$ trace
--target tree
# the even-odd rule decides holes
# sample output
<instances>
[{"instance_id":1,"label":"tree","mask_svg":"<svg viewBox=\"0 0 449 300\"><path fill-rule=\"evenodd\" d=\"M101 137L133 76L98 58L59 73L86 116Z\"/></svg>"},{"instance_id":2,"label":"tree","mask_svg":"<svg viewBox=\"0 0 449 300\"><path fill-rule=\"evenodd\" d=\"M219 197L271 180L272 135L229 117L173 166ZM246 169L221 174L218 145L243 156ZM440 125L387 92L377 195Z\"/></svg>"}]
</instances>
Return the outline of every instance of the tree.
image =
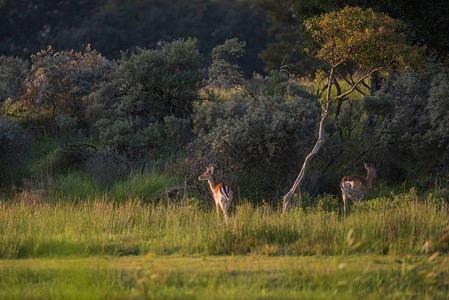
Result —
<instances>
[{"instance_id":1,"label":"tree","mask_svg":"<svg viewBox=\"0 0 449 300\"><path fill-rule=\"evenodd\" d=\"M365 9L372 8L375 12L384 13L404 23L404 31L411 44L417 44L426 45L428 49L434 50L443 56L449 54L449 41L448 28L449 24L446 20L449 13L449 7L446 0L412 1L404 1L388 0L382 1L360 0L287 0L283 1L277 0L253 0L255 7L266 11L272 24L270 31L275 33L276 41L267 45L266 49L261 52L261 57L268 68L277 68L283 56L298 47L298 43L304 42L302 35L294 32L303 26L303 21L315 15L342 9L346 6L357 6ZM288 63L299 63L294 59ZM303 57L295 57L301 59Z\"/></svg>"},{"instance_id":2,"label":"tree","mask_svg":"<svg viewBox=\"0 0 449 300\"><path fill-rule=\"evenodd\" d=\"M312 150L306 157L300 172L289 192L283 198L283 209L284 213L290 206L292 196L301 184L312 158L318 153L325 141L324 124L330 113L331 106L351 93L368 77L377 72L391 70L399 71L408 69L410 62L419 62L420 52L416 47L407 46L406 41L406 36L400 32L402 23L383 14L376 13L371 9L364 10L357 7L347 7L339 11L323 14L306 20L304 25L314 42L314 47L305 51L325 65L326 70L317 72L317 92L320 96L321 112L321 119L319 125L318 138ZM338 71L343 67L358 67L360 75L358 79L352 81L345 78L350 84L349 88L334 96L331 92L334 82L338 78L344 78L344 73Z\"/></svg>"}]
</instances>

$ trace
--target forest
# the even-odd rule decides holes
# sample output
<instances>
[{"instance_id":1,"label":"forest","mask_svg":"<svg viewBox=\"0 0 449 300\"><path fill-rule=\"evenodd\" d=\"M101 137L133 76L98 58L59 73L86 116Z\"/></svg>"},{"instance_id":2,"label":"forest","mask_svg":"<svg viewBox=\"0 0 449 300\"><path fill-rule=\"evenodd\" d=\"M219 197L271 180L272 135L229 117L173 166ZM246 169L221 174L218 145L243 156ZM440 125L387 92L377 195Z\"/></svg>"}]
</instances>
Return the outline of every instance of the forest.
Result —
<instances>
[{"instance_id":1,"label":"forest","mask_svg":"<svg viewBox=\"0 0 449 300\"><path fill-rule=\"evenodd\" d=\"M208 298L217 299L365 297L420 298L446 298L449 291L448 251L449 247L449 52L448 3L436 0L418 4L399 1L330 0L316 1L288 0L164 0L26 1L0 0L0 298Z\"/></svg>"}]
</instances>

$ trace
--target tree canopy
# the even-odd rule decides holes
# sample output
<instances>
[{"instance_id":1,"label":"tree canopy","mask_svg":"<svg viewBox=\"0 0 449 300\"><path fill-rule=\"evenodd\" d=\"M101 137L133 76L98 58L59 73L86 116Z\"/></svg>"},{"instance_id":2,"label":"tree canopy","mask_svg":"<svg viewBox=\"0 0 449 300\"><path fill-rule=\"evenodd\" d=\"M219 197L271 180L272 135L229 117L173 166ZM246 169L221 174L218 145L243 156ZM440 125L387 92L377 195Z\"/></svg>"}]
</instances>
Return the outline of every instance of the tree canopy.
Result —
<instances>
[{"instance_id":1,"label":"tree canopy","mask_svg":"<svg viewBox=\"0 0 449 300\"><path fill-rule=\"evenodd\" d=\"M286 1L272 0L256 0L253 5L258 8L266 11L272 24L271 30L277 41L267 45L261 56L267 67L277 67L285 54L289 54L298 49L298 45L304 42L304 30L303 21L314 16L340 10L347 6L356 6L365 9L371 8L374 12L383 13L403 23L402 31L406 34L409 43L423 45L442 56L449 54L449 23L446 19L449 12L449 6L445 0L432 0L423 2L397 1L392 0L382 1L354 0L290 0ZM295 63L305 58L297 55L290 62Z\"/></svg>"}]
</instances>

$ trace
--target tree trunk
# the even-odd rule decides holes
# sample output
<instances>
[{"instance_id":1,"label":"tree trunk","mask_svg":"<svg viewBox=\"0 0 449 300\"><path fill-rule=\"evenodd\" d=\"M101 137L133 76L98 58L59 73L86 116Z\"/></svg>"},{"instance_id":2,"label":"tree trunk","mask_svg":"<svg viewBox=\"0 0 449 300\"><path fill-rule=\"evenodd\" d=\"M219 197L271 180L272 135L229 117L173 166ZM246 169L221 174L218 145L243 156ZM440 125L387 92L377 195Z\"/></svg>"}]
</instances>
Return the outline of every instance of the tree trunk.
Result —
<instances>
[{"instance_id":1,"label":"tree trunk","mask_svg":"<svg viewBox=\"0 0 449 300\"><path fill-rule=\"evenodd\" d=\"M325 142L324 131L324 122L328 115L328 109L323 112L320 123L319 130L319 136L312 151L306 157L300 172L293 185L289 192L284 196L283 203L283 213L290 208L291 204L291 199L297 189L298 189L299 193L300 200L301 202L301 193L299 187L303 180L308 167L311 160L318 152L324 143Z\"/></svg>"},{"instance_id":2,"label":"tree trunk","mask_svg":"<svg viewBox=\"0 0 449 300\"><path fill-rule=\"evenodd\" d=\"M289 192L284 196L283 203L283 213L290 208L291 204L291 199L297 189L299 190L299 203L301 203L301 193L299 187L303 180L308 167L311 160L318 152L324 143L325 142L324 129L324 123L329 113L329 110L331 103L330 97L332 84L334 79L334 69L335 68L331 67L329 75L328 84L327 89L326 102L321 104L322 110L321 118L319 128L319 133L318 138L313 149L306 157L300 172L293 185Z\"/></svg>"}]
</instances>

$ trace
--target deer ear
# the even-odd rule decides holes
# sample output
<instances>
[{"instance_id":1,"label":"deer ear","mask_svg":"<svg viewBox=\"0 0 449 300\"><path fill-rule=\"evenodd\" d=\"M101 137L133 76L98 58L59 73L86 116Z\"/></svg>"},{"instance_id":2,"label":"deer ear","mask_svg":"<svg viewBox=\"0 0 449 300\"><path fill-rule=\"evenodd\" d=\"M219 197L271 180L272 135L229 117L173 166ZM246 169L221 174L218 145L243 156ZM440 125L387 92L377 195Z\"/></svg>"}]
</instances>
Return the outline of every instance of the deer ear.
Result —
<instances>
[{"instance_id":1,"label":"deer ear","mask_svg":"<svg viewBox=\"0 0 449 300\"><path fill-rule=\"evenodd\" d=\"M370 167L364 162L363 161L364 168L367 169Z\"/></svg>"},{"instance_id":2,"label":"deer ear","mask_svg":"<svg viewBox=\"0 0 449 300\"><path fill-rule=\"evenodd\" d=\"M210 168L211 173L213 173L214 169L212 165Z\"/></svg>"}]
</instances>

